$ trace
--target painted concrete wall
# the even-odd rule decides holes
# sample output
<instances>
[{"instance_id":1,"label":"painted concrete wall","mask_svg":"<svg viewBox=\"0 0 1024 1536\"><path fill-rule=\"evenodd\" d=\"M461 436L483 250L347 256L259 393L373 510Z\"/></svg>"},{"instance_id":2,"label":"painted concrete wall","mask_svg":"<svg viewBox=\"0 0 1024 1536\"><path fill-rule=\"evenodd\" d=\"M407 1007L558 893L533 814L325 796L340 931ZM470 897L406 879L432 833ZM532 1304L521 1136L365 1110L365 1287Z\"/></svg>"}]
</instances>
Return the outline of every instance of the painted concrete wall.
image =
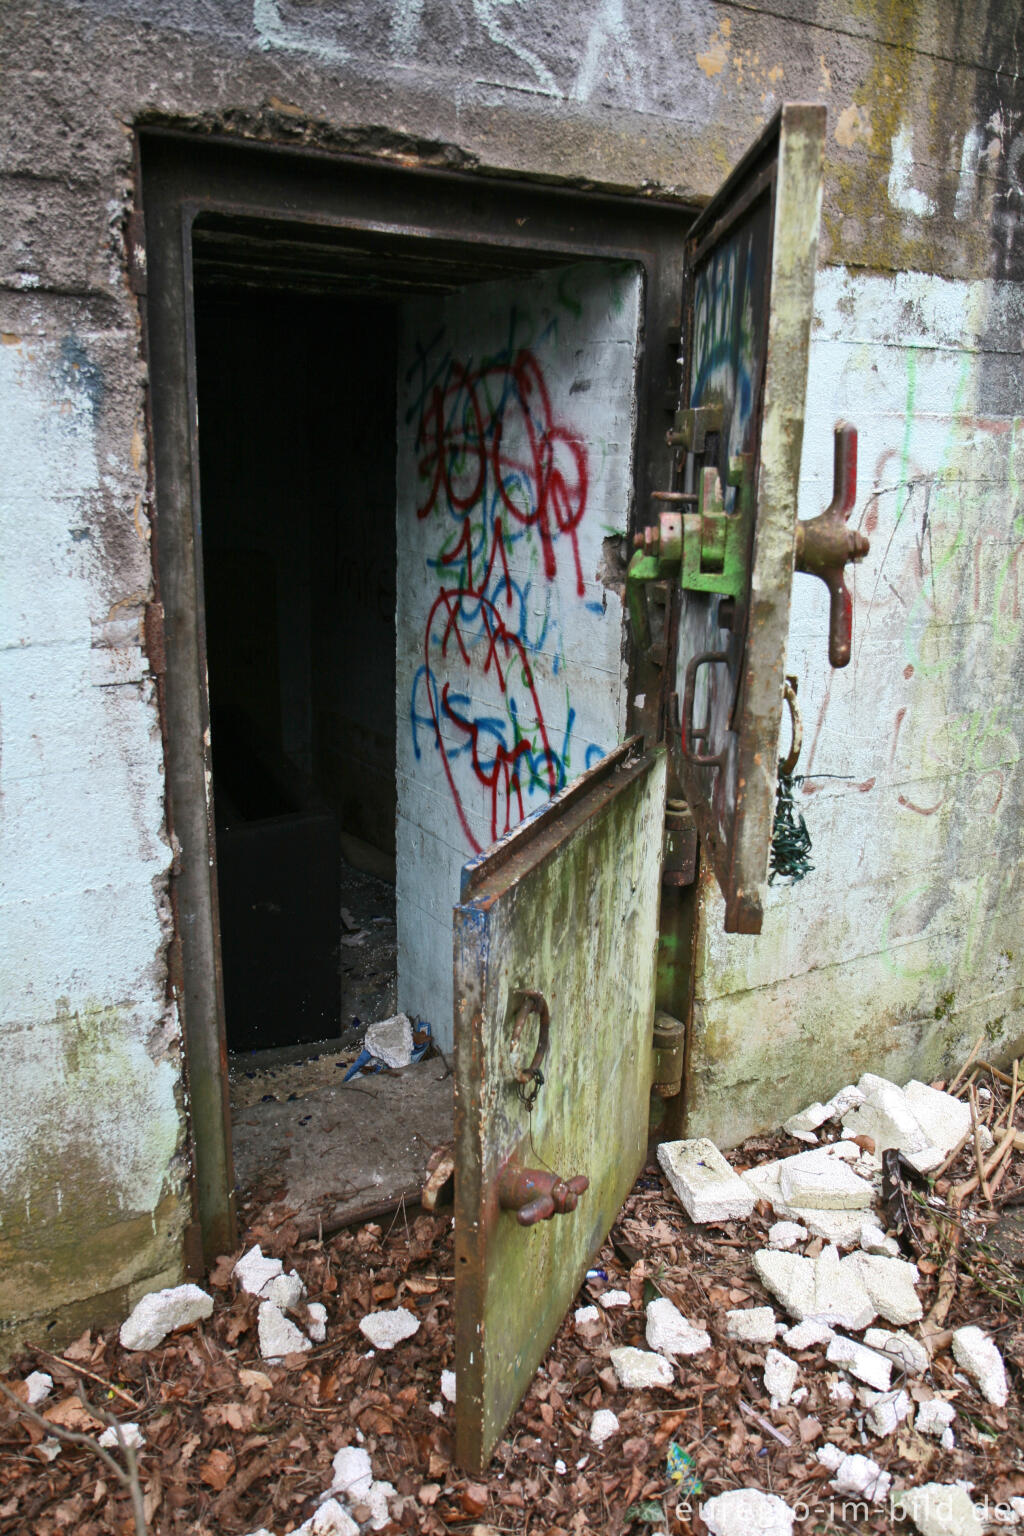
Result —
<instances>
[{"instance_id":1,"label":"painted concrete wall","mask_svg":"<svg viewBox=\"0 0 1024 1536\"><path fill-rule=\"evenodd\" d=\"M997 0L774 0L770 16L746 0L497 6L490 0L372 0L311 6L294 1L10 0L1 8L0 323L4 427L13 444L1 462L5 570L3 678L4 898L2 1248L8 1318L103 1293L116 1313L128 1288L174 1264L183 1210L176 1045L166 1011L166 866L157 717L133 627L152 586L146 536L144 382L136 304L127 285L121 223L132 202L132 126L156 121L301 146L692 199L705 198L782 99L825 100L830 112L817 345L805 461L805 516L826 494L829 428L840 411L862 426L863 518L877 517L872 558L860 577L856 665L832 681L824 661L822 598L800 579L792 649L811 728L808 755L817 773L853 771L853 781L815 780L807 801L820 879L773 898L767 938L750 948L719 938L709 895L700 951L694 1114L712 1133L735 1137L763 1118L749 1085L766 1069L796 1103L810 1040L830 1065L815 1094L863 1066L929 1065L990 1027L995 1045L1019 1031L1019 844L1014 842L1020 678L1017 595L1019 521L1018 284L1024 271L1024 94L1018 78L1020 11ZM748 1042L771 1034L777 1044L761 1060ZM44 1173L58 1150L63 1179Z\"/></svg>"},{"instance_id":2,"label":"painted concrete wall","mask_svg":"<svg viewBox=\"0 0 1024 1536\"><path fill-rule=\"evenodd\" d=\"M625 536L630 515L641 280L638 269L593 264L567 267L516 282L474 286L442 302L423 300L405 307L399 352L398 445L397 761L398 765L397 892L400 1007L430 1020L445 1050L452 1041L452 915L463 867L622 739L627 721L622 588Z\"/></svg>"}]
</instances>

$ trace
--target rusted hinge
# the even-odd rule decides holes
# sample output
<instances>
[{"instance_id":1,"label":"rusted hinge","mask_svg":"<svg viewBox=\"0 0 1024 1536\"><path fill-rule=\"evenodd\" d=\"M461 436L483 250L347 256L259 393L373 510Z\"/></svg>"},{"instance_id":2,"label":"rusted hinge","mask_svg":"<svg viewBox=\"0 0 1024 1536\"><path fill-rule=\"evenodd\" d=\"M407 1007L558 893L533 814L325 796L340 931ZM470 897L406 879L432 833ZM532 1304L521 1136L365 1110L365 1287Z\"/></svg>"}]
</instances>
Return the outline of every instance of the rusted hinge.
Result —
<instances>
[{"instance_id":1,"label":"rusted hinge","mask_svg":"<svg viewBox=\"0 0 1024 1536\"><path fill-rule=\"evenodd\" d=\"M147 264L144 217L141 209L135 209L128 216L126 228L126 243L129 267L128 274L129 286L132 292L138 295L145 295L147 291Z\"/></svg>"}]
</instances>

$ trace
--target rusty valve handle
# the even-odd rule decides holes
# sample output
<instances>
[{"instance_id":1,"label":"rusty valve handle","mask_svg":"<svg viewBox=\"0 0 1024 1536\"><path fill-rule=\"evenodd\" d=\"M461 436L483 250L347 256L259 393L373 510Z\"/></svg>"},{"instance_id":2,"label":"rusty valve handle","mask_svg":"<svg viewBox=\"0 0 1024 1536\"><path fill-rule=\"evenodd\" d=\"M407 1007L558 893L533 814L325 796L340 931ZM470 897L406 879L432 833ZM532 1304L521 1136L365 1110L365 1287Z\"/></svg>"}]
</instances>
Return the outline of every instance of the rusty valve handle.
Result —
<instances>
[{"instance_id":1,"label":"rusty valve handle","mask_svg":"<svg viewBox=\"0 0 1024 1536\"><path fill-rule=\"evenodd\" d=\"M795 570L819 576L830 591L829 659L833 668L845 667L849 663L852 647L852 596L845 582L845 565L864 559L870 548L869 539L858 530L848 528L847 521L856 499L857 465L857 428L840 422L835 429L833 498L828 507L815 518L797 523Z\"/></svg>"},{"instance_id":2,"label":"rusty valve handle","mask_svg":"<svg viewBox=\"0 0 1024 1536\"><path fill-rule=\"evenodd\" d=\"M589 1177L580 1174L564 1181L555 1173L545 1170L506 1168L500 1176L497 1189L499 1204L502 1209L516 1212L517 1223L524 1227L575 1210L579 1197L589 1188Z\"/></svg>"}]
</instances>

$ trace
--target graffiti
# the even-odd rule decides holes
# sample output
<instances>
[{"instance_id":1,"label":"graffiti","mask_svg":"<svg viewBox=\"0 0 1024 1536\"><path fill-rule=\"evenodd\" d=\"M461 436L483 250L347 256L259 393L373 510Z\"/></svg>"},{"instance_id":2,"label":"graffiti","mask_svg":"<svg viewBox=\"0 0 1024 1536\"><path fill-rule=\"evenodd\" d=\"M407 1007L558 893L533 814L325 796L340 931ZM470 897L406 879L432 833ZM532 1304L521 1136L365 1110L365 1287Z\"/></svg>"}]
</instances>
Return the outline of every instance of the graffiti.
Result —
<instances>
[{"instance_id":1,"label":"graffiti","mask_svg":"<svg viewBox=\"0 0 1024 1536\"><path fill-rule=\"evenodd\" d=\"M415 424L416 467L420 491L415 516L437 533L424 562L434 592L423 632L422 660L411 683L410 718L415 758L420 759L424 738L437 749L464 836L474 853L483 848L471 825L471 808L485 814L492 842L521 820L537 796L547 799L564 786L572 768L570 745L575 716L564 682L564 715L557 731L550 722L551 688L539 684L538 665L556 679L564 672L562 606L575 600L588 609L577 533L587 508L590 474L582 437L557 418L537 348L516 344L517 320L512 314L507 345L477 365L449 354L441 333L418 347L406 381L414 387L407 419ZM602 755L590 745L576 771Z\"/></svg>"}]
</instances>

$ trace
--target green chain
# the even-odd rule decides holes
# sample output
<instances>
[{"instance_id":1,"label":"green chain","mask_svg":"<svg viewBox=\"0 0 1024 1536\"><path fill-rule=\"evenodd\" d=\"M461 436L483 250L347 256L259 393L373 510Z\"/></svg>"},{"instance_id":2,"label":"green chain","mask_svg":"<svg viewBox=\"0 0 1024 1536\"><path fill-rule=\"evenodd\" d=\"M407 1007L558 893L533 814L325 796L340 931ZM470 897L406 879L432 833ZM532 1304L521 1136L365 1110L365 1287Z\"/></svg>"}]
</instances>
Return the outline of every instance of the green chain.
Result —
<instances>
[{"instance_id":1,"label":"green chain","mask_svg":"<svg viewBox=\"0 0 1024 1536\"><path fill-rule=\"evenodd\" d=\"M791 884L798 882L815 868L809 858L812 843L803 815L795 812L793 801L794 787L803 781L803 777L780 772L778 777L769 869L769 886L778 878L786 880Z\"/></svg>"}]
</instances>

